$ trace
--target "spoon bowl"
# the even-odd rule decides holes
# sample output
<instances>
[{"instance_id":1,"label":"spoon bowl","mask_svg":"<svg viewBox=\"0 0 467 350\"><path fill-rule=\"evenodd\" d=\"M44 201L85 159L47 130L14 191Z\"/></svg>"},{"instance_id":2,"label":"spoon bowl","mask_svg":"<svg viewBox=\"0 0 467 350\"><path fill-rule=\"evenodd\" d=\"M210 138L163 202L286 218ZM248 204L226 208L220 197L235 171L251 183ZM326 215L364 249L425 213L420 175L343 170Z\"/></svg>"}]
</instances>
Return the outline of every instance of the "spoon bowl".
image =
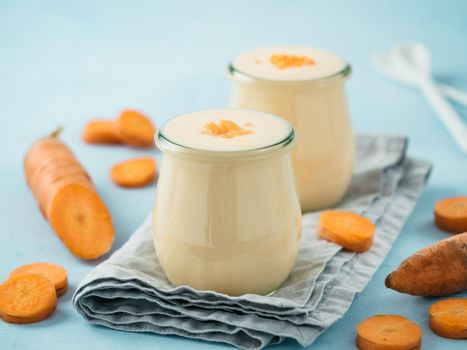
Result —
<instances>
[{"instance_id":1,"label":"spoon bowl","mask_svg":"<svg viewBox=\"0 0 467 350\"><path fill-rule=\"evenodd\" d=\"M429 52L423 45L416 43L397 46L388 55L376 57L372 60L376 69L380 71L384 74L398 80L417 87L421 90L436 113L463 152L467 153L467 127L462 120L456 111L446 100L439 86L434 80L431 73L431 58ZM447 90L452 96L459 97L457 91L454 95L452 89Z\"/></svg>"},{"instance_id":2,"label":"spoon bowl","mask_svg":"<svg viewBox=\"0 0 467 350\"><path fill-rule=\"evenodd\" d=\"M412 44L408 44L402 45L396 49L397 55L396 57L402 62L411 67L413 70L425 75L431 75L431 57L427 49L423 45L416 43Z\"/></svg>"},{"instance_id":3,"label":"spoon bowl","mask_svg":"<svg viewBox=\"0 0 467 350\"><path fill-rule=\"evenodd\" d=\"M411 44L409 43L394 47L388 54L382 55L374 55L372 58L372 63L376 70L387 76L407 84L413 85L417 85L421 75L425 76L431 74L431 59L429 54L423 45L415 43Z\"/></svg>"},{"instance_id":4,"label":"spoon bowl","mask_svg":"<svg viewBox=\"0 0 467 350\"><path fill-rule=\"evenodd\" d=\"M383 55L385 54L376 54L371 57L371 63L376 71L390 78L405 84L415 86L416 82L411 75L407 76L406 74L401 73L394 61L393 55L389 54Z\"/></svg>"}]
</instances>

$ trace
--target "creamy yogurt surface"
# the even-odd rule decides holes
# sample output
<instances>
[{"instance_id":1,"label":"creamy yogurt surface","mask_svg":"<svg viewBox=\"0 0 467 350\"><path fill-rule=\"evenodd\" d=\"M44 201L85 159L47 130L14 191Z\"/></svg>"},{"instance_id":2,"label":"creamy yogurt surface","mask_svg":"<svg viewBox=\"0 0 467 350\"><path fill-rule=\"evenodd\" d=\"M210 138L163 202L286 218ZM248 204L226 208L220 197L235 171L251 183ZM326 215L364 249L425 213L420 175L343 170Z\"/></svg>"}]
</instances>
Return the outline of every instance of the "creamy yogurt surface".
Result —
<instances>
[{"instance_id":1,"label":"creamy yogurt surface","mask_svg":"<svg viewBox=\"0 0 467 350\"><path fill-rule=\"evenodd\" d=\"M161 130L162 135L171 142L183 146L195 149L211 151L241 151L259 149L273 145L285 139L291 133L291 126L285 121L278 117L266 113L255 111L239 109L212 109L187 114L173 119L166 123Z\"/></svg>"},{"instance_id":2,"label":"creamy yogurt surface","mask_svg":"<svg viewBox=\"0 0 467 350\"><path fill-rule=\"evenodd\" d=\"M300 81L317 79L327 77L336 74L347 66L347 62L332 52L314 48L294 46L277 46L275 47L270 47L254 49L240 54L235 57L232 63L233 68L241 73L257 78L261 79L283 81Z\"/></svg>"}]
</instances>

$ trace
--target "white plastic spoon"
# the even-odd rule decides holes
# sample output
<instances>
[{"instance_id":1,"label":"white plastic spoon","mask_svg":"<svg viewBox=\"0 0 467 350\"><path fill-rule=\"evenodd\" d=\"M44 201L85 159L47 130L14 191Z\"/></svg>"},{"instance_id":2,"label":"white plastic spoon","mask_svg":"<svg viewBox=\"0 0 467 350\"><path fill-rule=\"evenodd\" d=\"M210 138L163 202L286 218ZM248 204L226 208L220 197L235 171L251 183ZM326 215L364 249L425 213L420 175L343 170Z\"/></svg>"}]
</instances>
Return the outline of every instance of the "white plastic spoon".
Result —
<instances>
[{"instance_id":1,"label":"white plastic spoon","mask_svg":"<svg viewBox=\"0 0 467 350\"><path fill-rule=\"evenodd\" d=\"M394 59L395 51L397 55L398 48L394 51L393 51L388 54L375 54L371 57L371 61L373 68L381 74L395 80L412 87L417 87L417 83L410 76L406 76L399 71L398 67L394 65ZM467 93L462 90L458 89L447 84L437 83L439 88L441 92L449 98L463 105L467 106Z\"/></svg>"},{"instance_id":2,"label":"white plastic spoon","mask_svg":"<svg viewBox=\"0 0 467 350\"><path fill-rule=\"evenodd\" d=\"M387 63L392 67L391 70L395 76L402 77L402 81L408 82L417 86L422 90L427 99L457 143L462 150L467 154L467 127L453 108L446 100L439 88L433 80L431 73L431 59L427 50L421 44L409 44L400 46L387 57Z\"/></svg>"}]
</instances>

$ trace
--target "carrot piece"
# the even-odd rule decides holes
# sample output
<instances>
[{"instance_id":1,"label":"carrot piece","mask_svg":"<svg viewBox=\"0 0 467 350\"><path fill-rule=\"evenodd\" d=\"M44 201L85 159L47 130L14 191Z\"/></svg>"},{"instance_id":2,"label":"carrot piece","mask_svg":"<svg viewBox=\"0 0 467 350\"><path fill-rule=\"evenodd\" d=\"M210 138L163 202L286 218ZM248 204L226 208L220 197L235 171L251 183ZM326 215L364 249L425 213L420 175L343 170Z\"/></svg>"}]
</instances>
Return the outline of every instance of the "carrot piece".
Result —
<instances>
[{"instance_id":1,"label":"carrot piece","mask_svg":"<svg viewBox=\"0 0 467 350\"><path fill-rule=\"evenodd\" d=\"M452 233L461 233L467 231L467 196L465 197L459 197L449 198L442 200L438 201L435 205L434 210L435 224L442 230Z\"/></svg>"},{"instance_id":2,"label":"carrot piece","mask_svg":"<svg viewBox=\"0 0 467 350\"><path fill-rule=\"evenodd\" d=\"M242 127L231 120L227 120L221 119L217 125L215 122L209 122L205 124L202 133L207 135L218 136L225 138L231 138L245 135L254 133L253 131Z\"/></svg>"},{"instance_id":3,"label":"carrot piece","mask_svg":"<svg viewBox=\"0 0 467 350\"><path fill-rule=\"evenodd\" d=\"M101 256L109 251L113 242L114 236L114 230L108 210L96 192L88 189L79 184L69 184L61 189L56 195L51 205L49 220L54 229L65 244L73 254L84 259L93 259Z\"/></svg>"},{"instance_id":4,"label":"carrot piece","mask_svg":"<svg viewBox=\"0 0 467 350\"><path fill-rule=\"evenodd\" d=\"M419 251L403 261L397 269L389 274L385 280L386 287L390 288L402 293L420 296L440 296L453 294L467 289L467 233L463 233L443 240L429 246Z\"/></svg>"},{"instance_id":5,"label":"carrot piece","mask_svg":"<svg viewBox=\"0 0 467 350\"><path fill-rule=\"evenodd\" d=\"M433 332L442 337L454 339L467 339L467 298L456 298L436 302L429 307L429 324Z\"/></svg>"},{"instance_id":6,"label":"carrot piece","mask_svg":"<svg viewBox=\"0 0 467 350\"><path fill-rule=\"evenodd\" d=\"M415 350L421 348L421 344L422 330L418 325L407 319L401 316L395 315L386 315L376 315L365 320L357 325L356 346L361 350Z\"/></svg>"},{"instance_id":7,"label":"carrot piece","mask_svg":"<svg viewBox=\"0 0 467 350\"><path fill-rule=\"evenodd\" d=\"M101 256L110 250L114 237L114 230L109 211L98 195L90 178L86 171L78 161L70 149L54 135L38 141L31 146L26 155L24 164L25 176L43 214L59 237L73 254L83 259L92 259Z\"/></svg>"},{"instance_id":8,"label":"carrot piece","mask_svg":"<svg viewBox=\"0 0 467 350\"><path fill-rule=\"evenodd\" d=\"M68 285L62 288L58 289L56 289L57 298L58 297L60 297L64 295L64 293L65 295L68 289Z\"/></svg>"},{"instance_id":9,"label":"carrot piece","mask_svg":"<svg viewBox=\"0 0 467 350\"><path fill-rule=\"evenodd\" d=\"M82 134L82 138L85 142L93 144L114 144L121 143L122 141L117 131L117 125L116 121L112 120L105 120L92 120L87 123Z\"/></svg>"},{"instance_id":10,"label":"carrot piece","mask_svg":"<svg viewBox=\"0 0 467 350\"><path fill-rule=\"evenodd\" d=\"M118 185L124 187L142 187L153 182L156 174L156 161L152 158L138 158L125 161L114 165L111 170L111 179Z\"/></svg>"},{"instance_id":11,"label":"carrot piece","mask_svg":"<svg viewBox=\"0 0 467 350\"><path fill-rule=\"evenodd\" d=\"M49 263L42 262L40 263L34 263L25 265L20 267L16 269L10 274L10 278L18 277L22 275L33 274L40 275L47 278L53 282L57 292L57 296L60 296L58 291L62 292L66 291L68 283L68 279L67 272L64 268L58 265Z\"/></svg>"},{"instance_id":12,"label":"carrot piece","mask_svg":"<svg viewBox=\"0 0 467 350\"><path fill-rule=\"evenodd\" d=\"M154 135L156 130L150 119L138 111L132 110L123 110L121 113L117 121L117 129L122 141L131 146L140 147L151 147L154 143Z\"/></svg>"},{"instance_id":13,"label":"carrot piece","mask_svg":"<svg viewBox=\"0 0 467 350\"><path fill-rule=\"evenodd\" d=\"M340 245L354 252L364 252L369 250L372 244L375 228L374 224L369 220L357 214L351 212L332 210L323 212L320 216L319 233L322 238Z\"/></svg>"},{"instance_id":14,"label":"carrot piece","mask_svg":"<svg viewBox=\"0 0 467 350\"><path fill-rule=\"evenodd\" d=\"M270 58L270 62L275 66L280 69L285 69L293 67L301 67L305 65L313 65L317 63L311 58L307 56L301 56L281 54L273 54Z\"/></svg>"},{"instance_id":15,"label":"carrot piece","mask_svg":"<svg viewBox=\"0 0 467 350\"><path fill-rule=\"evenodd\" d=\"M9 279L0 285L0 318L6 322L23 324L28 323L33 323L41 321L45 319L53 313L56 308L57 300L55 287L52 281L43 276L32 274L30 275L23 275Z\"/></svg>"}]
</instances>

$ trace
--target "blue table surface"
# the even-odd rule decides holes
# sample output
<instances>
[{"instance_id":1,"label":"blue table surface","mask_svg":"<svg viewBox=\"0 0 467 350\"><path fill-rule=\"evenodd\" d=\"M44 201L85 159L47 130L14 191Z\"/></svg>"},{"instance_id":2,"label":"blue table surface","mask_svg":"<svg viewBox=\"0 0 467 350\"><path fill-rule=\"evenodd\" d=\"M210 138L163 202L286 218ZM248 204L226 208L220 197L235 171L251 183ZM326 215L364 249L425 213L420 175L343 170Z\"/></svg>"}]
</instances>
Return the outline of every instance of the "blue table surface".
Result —
<instances>
[{"instance_id":1,"label":"blue table surface","mask_svg":"<svg viewBox=\"0 0 467 350\"><path fill-rule=\"evenodd\" d=\"M321 47L338 52L352 63L355 72L347 85L354 126L357 132L380 132L406 135L410 137L409 155L434 162L434 170L427 187L391 251L364 291L358 295L346 315L321 336L309 349L354 349L355 325L364 319L378 313L403 314L423 327L423 348L428 349L466 349L467 342L443 339L433 334L427 325L427 309L434 300L399 294L384 287L384 277L406 257L420 248L448 236L433 226L432 207L437 199L467 193L467 155L462 154L419 92L386 80L374 72L368 62L372 52L388 50L394 43L405 41L421 41L432 51L435 76L439 79L467 90L467 3L463 1L242 1L10 1L0 0L0 143L3 151L0 163L0 280L4 280L12 269L28 262L47 261L59 263L68 269L71 290L59 300L58 309L52 317L38 324L14 325L0 322L0 349L7 349L151 349L219 349L227 346L171 336L119 332L86 323L74 310L71 303L72 294L79 282L99 261L83 261L72 256L55 235L40 213L24 179L22 161L28 145L61 124L65 129L63 137L90 172L101 195L111 211L116 227L114 250L122 245L151 209L156 186L135 190L118 189L109 179L109 169L115 162L134 156L159 154L153 150L144 151L122 147L90 146L81 141L80 134L85 122L94 117L115 117L122 108L133 107L146 112L160 125L170 118L188 111L226 106L231 84L225 72L226 64L235 53L254 47L278 44L295 44ZM297 349L300 345L287 340L278 349ZM458 111L466 117L467 109L456 104Z\"/></svg>"}]
</instances>

